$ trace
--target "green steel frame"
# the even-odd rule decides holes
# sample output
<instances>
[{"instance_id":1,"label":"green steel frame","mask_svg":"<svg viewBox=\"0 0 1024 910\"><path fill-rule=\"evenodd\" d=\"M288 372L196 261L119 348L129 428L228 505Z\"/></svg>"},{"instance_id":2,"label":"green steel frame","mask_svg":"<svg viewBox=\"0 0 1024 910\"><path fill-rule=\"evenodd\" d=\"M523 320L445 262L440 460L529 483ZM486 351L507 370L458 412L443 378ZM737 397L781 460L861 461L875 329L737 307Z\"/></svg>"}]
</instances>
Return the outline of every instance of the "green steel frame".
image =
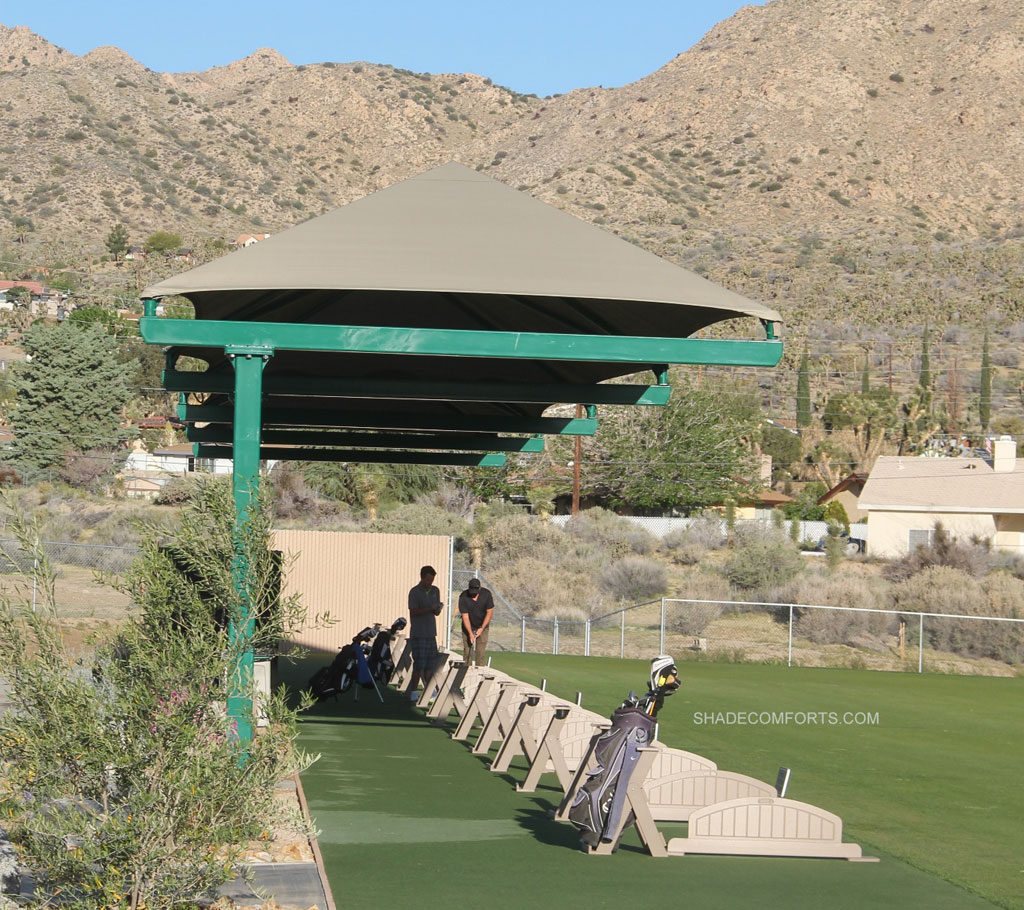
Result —
<instances>
[{"instance_id":1,"label":"green steel frame","mask_svg":"<svg viewBox=\"0 0 1024 910\"><path fill-rule=\"evenodd\" d=\"M413 412L342 411L310 409L264 408L262 426L436 431L441 432L512 433L551 435L595 435L597 427L597 418L569 418L474 415L426 415ZM230 405L184 404L177 407L178 417L187 422L231 424L235 421L234 410Z\"/></svg>"},{"instance_id":2,"label":"green steel frame","mask_svg":"<svg viewBox=\"0 0 1024 910\"><path fill-rule=\"evenodd\" d=\"M488 433L466 434L410 434L354 432L337 432L302 429L289 430L266 429L261 433L263 445L315 447L332 447L447 450L537 453L544 451L544 438L539 436L525 437L506 437ZM223 425L211 425L203 427L189 426L186 431L190 441L207 444L227 444L232 442L233 436L231 427Z\"/></svg>"},{"instance_id":3,"label":"green steel frame","mask_svg":"<svg viewBox=\"0 0 1024 910\"><path fill-rule=\"evenodd\" d=\"M409 464L413 465L503 467L507 457L501 453L459 453L372 451L362 450L264 446L260 450L260 460L286 461L291 460L344 462L374 464ZM232 446L198 444L195 448L197 458L233 458Z\"/></svg>"},{"instance_id":4,"label":"green steel frame","mask_svg":"<svg viewBox=\"0 0 1024 910\"><path fill-rule=\"evenodd\" d=\"M299 377L272 375L264 377L265 395L277 395L420 401L475 401L546 404L587 402L597 405L639 405L662 406L668 402L671 389L667 384L654 385L545 383L480 382L464 383L415 380L339 379L324 377ZM234 391L233 375L225 372L185 372L171 369L163 372L163 385L168 391L190 393L229 393Z\"/></svg>"},{"instance_id":5,"label":"green steel frame","mask_svg":"<svg viewBox=\"0 0 1024 910\"><path fill-rule=\"evenodd\" d=\"M668 399L668 364L775 366L782 356L782 343L774 337L774 323L763 321L766 341L591 335L172 319L157 318L158 300L146 298L139 329L145 342L169 347L164 378L166 389L183 393L179 414L185 421L219 425L189 429L199 457L233 457L233 493L236 513L233 579L240 596L240 614L232 618L229 635L244 652L230 680L227 705L244 750L251 737L252 640L254 624L243 541L259 482L259 462L264 458L434 464L504 465L504 454L413 451L407 449L499 449L507 451L534 451L538 441L503 439L496 433L593 435L597 427L596 404L664 405ZM655 373L657 385L494 383L458 383L298 377L270 374L264 384L264 369L276 350L514 359L646 365ZM430 401L521 403L586 403L587 418L447 415L308 408L263 408L265 395ZM219 349L229 358L234 372L190 373L174 370L178 347ZM185 396L192 391L233 395L232 405L188 404ZM383 430L374 442L352 429ZM430 431L436 435L413 435L394 431ZM336 448L349 445L372 448Z\"/></svg>"}]
</instances>

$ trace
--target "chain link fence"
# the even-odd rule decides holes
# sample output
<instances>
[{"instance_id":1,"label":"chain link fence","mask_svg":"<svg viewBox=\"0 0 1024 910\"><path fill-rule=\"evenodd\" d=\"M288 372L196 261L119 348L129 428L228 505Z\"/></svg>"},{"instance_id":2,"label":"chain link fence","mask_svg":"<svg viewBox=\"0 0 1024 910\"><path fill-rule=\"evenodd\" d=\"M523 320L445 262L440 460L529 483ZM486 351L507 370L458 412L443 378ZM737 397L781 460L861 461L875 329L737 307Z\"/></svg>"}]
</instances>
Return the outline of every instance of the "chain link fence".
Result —
<instances>
[{"instance_id":1,"label":"chain link fence","mask_svg":"<svg viewBox=\"0 0 1024 910\"><path fill-rule=\"evenodd\" d=\"M513 598L495 589L482 574L464 570L453 571L453 603L474 574L494 593L495 605L488 648L493 650L646 659L660 653L670 653L678 660L775 663L789 666L836 667L901 671L1015 676L1024 661L1024 619L784 603L721 601L663 598L632 605L581 622L534 618L517 608ZM457 642L459 617L454 614L452 640Z\"/></svg>"},{"instance_id":2,"label":"chain link fence","mask_svg":"<svg viewBox=\"0 0 1024 910\"><path fill-rule=\"evenodd\" d=\"M57 613L63 622L85 628L96 621L115 622L123 618L130 607L130 598L106 585L99 583L98 574L120 575L128 570L139 551L137 547L129 547L55 541L43 541L40 547L55 571L55 593ZM35 607L40 605L42 594L39 583L38 565L32 554L26 552L14 538L0 538L0 590L8 597L19 598Z\"/></svg>"}]
</instances>

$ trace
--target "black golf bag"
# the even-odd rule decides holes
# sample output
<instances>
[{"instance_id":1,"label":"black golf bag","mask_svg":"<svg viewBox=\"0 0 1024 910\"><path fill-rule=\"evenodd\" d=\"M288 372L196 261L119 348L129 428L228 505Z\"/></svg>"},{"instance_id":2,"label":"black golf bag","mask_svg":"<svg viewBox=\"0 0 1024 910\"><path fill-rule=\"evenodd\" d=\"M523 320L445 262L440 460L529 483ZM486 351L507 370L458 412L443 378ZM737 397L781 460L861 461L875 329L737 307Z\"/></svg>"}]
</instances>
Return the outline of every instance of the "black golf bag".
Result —
<instances>
[{"instance_id":1,"label":"black golf bag","mask_svg":"<svg viewBox=\"0 0 1024 910\"><path fill-rule=\"evenodd\" d=\"M602 841L610 841L614 838L607 832L623 830L632 822L632 812L620 828L618 822L625 808L626 787L639 756L639 749L651 744L654 738L656 720L634 701L629 701L613 712L611 728L602 734L594 754L597 766L577 792L569 812L570 821L581 830L581 845L595 847Z\"/></svg>"},{"instance_id":2,"label":"black golf bag","mask_svg":"<svg viewBox=\"0 0 1024 910\"><path fill-rule=\"evenodd\" d=\"M339 653L329 665L320 669L310 678L307 687L319 701L332 696L336 697L347 691L358 677L359 671L359 655L365 657L369 642L375 637L380 629L380 623L360 630L351 642L340 649Z\"/></svg>"},{"instance_id":3,"label":"black golf bag","mask_svg":"<svg viewBox=\"0 0 1024 910\"><path fill-rule=\"evenodd\" d=\"M600 736L593 753L597 765L575 794L569 810L569 818L581 831L581 845L585 848L598 846L602 841L610 843L633 822L633 811L626 809L626 791L639 757L639 750L655 741L656 717L666 698L678 690L680 683L677 669L671 656L659 655L651 661L648 690L641 699L631 691L627 700L613 712L611 727Z\"/></svg>"},{"instance_id":4,"label":"black golf bag","mask_svg":"<svg viewBox=\"0 0 1024 910\"><path fill-rule=\"evenodd\" d=\"M404 617L399 617L388 630L379 632L374 641L367 660L370 673L374 680L387 685L395 668L391 646L398 632L406 627L408 620Z\"/></svg>"}]
</instances>

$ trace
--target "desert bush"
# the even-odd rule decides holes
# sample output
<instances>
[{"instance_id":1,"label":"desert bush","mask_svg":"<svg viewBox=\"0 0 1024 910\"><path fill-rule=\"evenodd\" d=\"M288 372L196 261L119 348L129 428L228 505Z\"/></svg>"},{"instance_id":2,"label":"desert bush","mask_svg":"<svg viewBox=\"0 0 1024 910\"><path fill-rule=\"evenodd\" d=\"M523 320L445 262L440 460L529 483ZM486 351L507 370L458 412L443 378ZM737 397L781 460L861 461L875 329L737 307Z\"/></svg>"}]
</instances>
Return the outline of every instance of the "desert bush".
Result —
<instances>
[{"instance_id":1,"label":"desert bush","mask_svg":"<svg viewBox=\"0 0 1024 910\"><path fill-rule=\"evenodd\" d=\"M513 563L507 563L489 572L488 579L512 605L525 615L541 619L557 618L569 621L585 621L601 600L591 574L569 572L546 561L532 556L527 556Z\"/></svg>"},{"instance_id":2,"label":"desert bush","mask_svg":"<svg viewBox=\"0 0 1024 910\"><path fill-rule=\"evenodd\" d=\"M155 498L154 502L159 505L181 506L192 502L201 479L198 475L190 477L185 476L173 479L162 488ZM230 481L226 478L218 478L218 482L222 482L226 486Z\"/></svg>"},{"instance_id":3,"label":"desert bush","mask_svg":"<svg viewBox=\"0 0 1024 910\"><path fill-rule=\"evenodd\" d=\"M117 460L110 451L91 450L83 453L68 453L60 470L60 477L70 486L97 492L111 481L117 469Z\"/></svg>"},{"instance_id":4,"label":"desert bush","mask_svg":"<svg viewBox=\"0 0 1024 910\"><path fill-rule=\"evenodd\" d=\"M349 505L324 497L310 485L303 471L292 463L282 462L276 466L270 477L273 493L273 508L276 517L285 521L302 520L305 525L319 526L341 517L348 517Z\"/></svg>"},{"instance_id":5,"label":"desert bush","mask_svg":"<svg viewBox=\"0 0 1024 910\"><path fill-rule=\"evenodd\" d=\"M564 525L565 532L578 540L598 545L606 552L608 558L618 558L631 553L642 555L650 554L655 548L657 542L649 532L615 513L599 508L583 510Z\"/></svg>"},{"instance_id":6,"label":"desert bush","mask_svg":"<svg viewBox=\"0 0 1024 910\"><path fill-rule=\"evenodd\" d=\"M930 545L917 547L914 551L888 565L884 573L887 579L894 582L904 581L927 568L941 566L958 569L974 577L979 577L987 572L989 560L989 547L984 543L974 541L963 543L952 538L941 523L937 521Z\"/></svg>"},{"instance_id":7,"label":"desert bush","mask_svg":"<svg viewBox=\"0 0 1024 910\"><path fill-rule=\"evenodd\" d=\"M518 514L490 521L484 532L484 544L483 565L488 572L499 566L507 566L527 557L534 557L555 564L573 554L572 541L561 531L548 523L523 514Z\"/></svg>"},{"instance_id":8,"label":"desert bush","mask_svg":"<svg viewBox=\"0 0 1024 910\"><path fill-rule=\"evenodd\" d=\"M672 631L686 635L700 635L711 622L719 618L723 611L723 603L682 603L670 602L666 608L666 626ZM732 601L733 593L727 580L722 575L703 572L694 572L686 578L680 598L705 601Z\"/></svg>"},{"instance_id":9,"label":"desert bush","mask_svg":"<svg viewBox=\"0 0 1024 910\"><path fill-rule=\"evenodd\" d=\"M795 634L816 643L840 644L883 651L889 647L885 637L895 632L899 620L891 614L803 609L794 607ZM836 606L857 610L891 609L891 596L887 586L861 576L807 574L795 579L778 590L776 595L782 602ZM779 619L786 619L789 611L779 612Z\"/></svg>"},{"instance_id":10,"label":"desert bush","mask_svg":"<svg viewBox=\"0 0 1024 910\"><path fill-rule=\"evenodd\" d=\"M895 597L899 608L920 612L959 614L965 616L1004 616L1012 618L1024 618L1024 582L1005 573L996 573L980 581L962 570L946 566L931 566L895 586ZM991 658L1016 665L1024 661L1024 629L1018 624L1000 623L966 619L926 618L924 623L927 642L934 648L969 657Z\"/></svg>"},{"instance_id":11,"label":"desert bush","mask_svg":"<svg viewBox=\"0 0 1024 910\"><path fill-rule=\"evenodd\" d=\"M720 548L725 543L724 523L722 518L715 514L705 514L695 518L687 528L670 532L661 539L661 550L677 563L685 565L694 564L702 559L706 551Z\"/></svg>"},{"instance_id":12,"label":"desert bush","mask_svg":"<svg viewBox=\"0 0 1024 910\"><path fill-rule=\"evenodd\" d=\"M618 600L636 603L664 595L668 585L666 568L660 563L639 557L626 557L610 565L602 574L600 580L601 589Z\"/></svg>"},{"instance_id":13,"label":"desert bush","mask_svg":"<svg viewBox=\"0 0 1024 910\"><path fill-rule=\"evenodd\" d=\"M459 485L448 483L444 483L434 490L420 494L414 501L419 504L423 504L443 509L448 512L467 519L472 513L478 499L469 488Z\"/></svg>"},{"instance_id":14,"label":"desert bush","mask_svg":"<svg viewBox=\"0 0 1024 910\"><path fill-rule=\"evenodd\" d=\"M59 904L84 910L107 908L190 908L236 873L243 842L264 838L273 825L284 821L274 788L281 778L304 768L310 761L295 748L295 714L277 697L265 705L271 721L264 736L255 737L243 753L232 721L225 715L223 685L244 648L270 645L271 637L231 637L216 620L215 603L237 617L241 605L231 580L233 504L225 488L209 487L209 497L200 491L176 538L169 540L161 531L146 538L144 554L127 586L141 609L121 626L117 639L100 643L91 667L67 652L56 619L53 574L33 528L24 522L15 525L24 549L34 552L39 564L39 609L0 598L0 662L16 709L0 714L0 744L6 785L0 793L0 809L8 832L35 881L34 905ZM266 511L259 509L240 548L257 582L273 564ZM198 574L193 579L170 563L168 547ZM258 582L248 589L254 603L264 604ZM285 628L274 620L267 627L274 639Z\"/></svg>"},{"instance_id":15,"label":"desert bush","mask_svg":"<svg viewBox=\"0 0 1024 910\"><path fill-rule=\"evenodd\" d=\"M452 536L456 538L456 545L463 548L470 528L465 520L438 507L419 503L411 503L402 505L371 522L366 529L372 532Z\"/></svg>"},{"instance_id":16,"label":"desert bush","mask_svg":"<svg viewBox=\"0 0 1024 910\"><path fill-rule=\"evenodd\" d=\"M797 549L788 538L779 532L754 530L739 534L736 545L723 566L724 575L734 587L750 592L759 592L765 595L796 577L803 569L802 558Z\"/></svg>"}]
</instances>

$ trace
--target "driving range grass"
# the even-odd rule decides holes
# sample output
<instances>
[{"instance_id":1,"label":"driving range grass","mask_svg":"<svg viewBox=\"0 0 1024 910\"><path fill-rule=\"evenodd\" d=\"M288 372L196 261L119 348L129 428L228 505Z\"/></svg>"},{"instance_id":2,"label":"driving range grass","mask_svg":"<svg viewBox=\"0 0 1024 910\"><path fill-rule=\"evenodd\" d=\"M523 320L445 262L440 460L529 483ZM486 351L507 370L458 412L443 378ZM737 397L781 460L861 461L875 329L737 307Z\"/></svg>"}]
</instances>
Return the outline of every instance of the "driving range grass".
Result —
<instances>
[{"instance_id":1,"label":"driving range grass","mask_svg":"<svg viewBox=\"0 0 1024 910\"><path fill-rule=\"evenodd\" d=\"M632 830L613 857L590 857L579 851L576 830L546 817L561 795L551 784L532 794L518 794L512 784L525 773L521 759L509 775L490 774L485 761L423 718L423 712L390 691L381 706L371 689L317 706L303 717L300 743L323 758L302 776L335 896L342 908L370 907L385 900L431 907L450 901L493 901L510 908L621 906L623 900L718 908L767 907L804 908L923 907L956 910L996 906L1024 909L1024 799L1019 784L1024 758L1024 680L958 677L705 663L684 665L684 687L668 701L659 718L661 741L708 756L722 767L773 782L780 764L794 769L788 795L834 812L844 819L844 840L855 840L882 863L773 858L695 856L655 860L642 851ZM570 698L582 690L585 706L606 715L646 679L646 661L498 653L493 664L530 684L547 678L549 690ZM878 725L695 723L695 714L741 712L878 712ZM681 828L663 825L666 835L682 834ZM291 674L304 680L308 666Z\"/></svg>"}]
</instances>

